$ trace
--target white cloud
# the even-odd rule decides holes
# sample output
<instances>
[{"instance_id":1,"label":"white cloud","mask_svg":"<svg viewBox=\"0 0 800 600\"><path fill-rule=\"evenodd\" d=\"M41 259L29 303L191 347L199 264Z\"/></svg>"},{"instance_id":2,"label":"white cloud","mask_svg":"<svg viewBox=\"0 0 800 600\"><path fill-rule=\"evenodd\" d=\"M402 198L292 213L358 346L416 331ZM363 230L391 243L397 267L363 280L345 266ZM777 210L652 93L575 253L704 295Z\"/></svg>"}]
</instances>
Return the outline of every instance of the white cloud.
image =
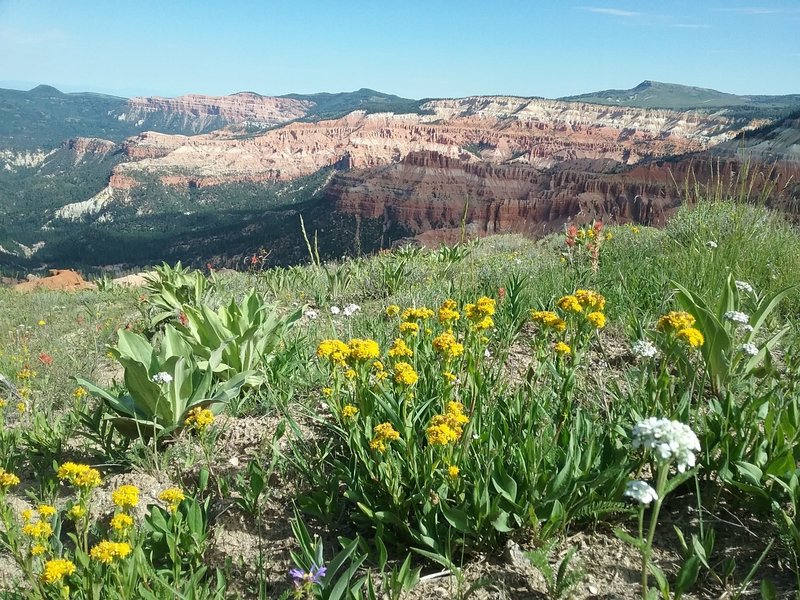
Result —
<instances>
[{"instance_id":1,"label":"white cloud","mask_svg":"<svg viewBox=\"0 0 800 600\"><path fill-rule=\"evenodd\" d=\"M629 11L620 9L600 7L594 7L584 6L580 9L591 12L626 18L639 17L644 15L639 12Z\"/></svg>"}]
</instances>

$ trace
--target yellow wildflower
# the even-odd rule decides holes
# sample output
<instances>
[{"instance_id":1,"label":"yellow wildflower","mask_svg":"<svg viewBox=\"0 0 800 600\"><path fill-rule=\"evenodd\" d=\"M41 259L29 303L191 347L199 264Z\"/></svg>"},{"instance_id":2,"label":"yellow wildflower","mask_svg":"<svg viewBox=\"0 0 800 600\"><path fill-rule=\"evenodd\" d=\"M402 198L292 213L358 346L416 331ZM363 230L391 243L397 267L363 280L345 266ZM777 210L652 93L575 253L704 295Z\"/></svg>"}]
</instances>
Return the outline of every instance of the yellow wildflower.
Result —
<instances>
[{"instance_id":1,"label":"yellow wildflower","mask_svg":"<svg viewBox=\"0 0 800 600\"><path fill-rule=\"evenodd\" d=\"M124 513L121 513L114 515L110 521L110 527L114 530L120 532L124 532L133 527L134 523L133 518L129 515Z\"/></svg>"},{"instance_id":2,"label":"yellow wildflower","mask_svg":"<svg viewBox=\"0 0 800 600\"><path fill-rule=\"evenodd\" d=\"M678 331L677 336L680 340L681 339L694 348L704 345L704 336L698 329L691 327L687 327Z\"/></svg>"},{"instance_id":3,"label":"yellow wildflower","mask_svg":"<svg viewBox=\"0 0 800 600\"><path fill-rule=\"evenodd\" d=\"M7 405L7 400L5 399L0 398L0 409L5 408Z\"/></svg>"},{"instance_id":4,"label":"yellow wildflower","mask_svg":"<svg viewBox=\"0 0 800 600\"><path fill-rule=\"evenodd\" d=\"M457 433L445 423L431 424L426 430L426 434L429 445L433 446L438 445L444 446L460 439Z\"/></svg>"},{"instance_id":5,"label":"yellow wildflower","mask_svg":"<svg viewBox=\"0 0 800 600\"><path fill-rule=\"evenodd\" d=\"M359 411L358 408L350 404L348 404L343 407L341 414L343 419L354 419L357 415Z\"/></svg>"},{"instance_id":6,"label":"yellow wildflower","mask_svg":"<svg viewBox=\"0 0 800 600\"><path fill-rule=\"evenodd\" d=\"M100 542L91 549L90 554L91 558L108 565L118 559L122 559L128 556L132 550L130 544L123 542L114 542L106 540Z\"/></svg>"},{"instance_id":7,"label":"yellow wildflower","mask_svg":"<svg viewBox=\"0 0 800 600\"><path fill-rule=\"evenodd\" d=\"M400 307L397 305L392 305L386 306L385 313L387 316L392 317L397 316L400 312Z\"/></svg>"},{"instance_id":8,"label":"yellow wildflower","mask_svg":"<svg viewBox=\"0 0 800 600\"><path fill-rule=\"evenodd\" d=\"M70 560L58 558L47 561L44 565L41 580L46 584L53 584L58 582L67 577L71 576L76 570L75 564Z\"/></svg>"},{"instance_id":9,"label":"yellow wildflower","mask_svg":"<svg viewBox=\"0 0 800 600\"><path fill-rule=\"evenodd\" d=\"M330 360L333 364L343 365L349 356L350 350L347 344L337 339L327 339L320 342L315 355L319 358Z\"/></svg>"},{"instance_id":10,"label":"yellow wildflower","mask_svg":"<svg viewBox=\"0 0 800 600\"><path fill-rule=\"evenodd\" d=\"M333 393L333 388L329 387L326 387L322 388L322 394L326 397L330 397Z\"/></svg>"},{"instance_id":11,"label":"yellow wildflower","mask_svg":"<svg viewBox=\"0 0 800 600\"><path fill-rule=\"evenodd\" d=\"M169 488L161 492L157 498L168 505L167 508L169 512L175 512L178 506L185 498L183 491L178 488L172 487L174 488Z\"/></svg>"},{"instance_id":12,"label":"yellow wildflower","mask_svg":"<svg viewBox=\"0 0 800 600\"><path fill-rule=\"evenodd\" d=\"M413 357L413 352L402 338L396 338L388 352L388 356L392 358L405 357Z\"/></svg>"},{"instance_id":13,"label":"yellow wildflower","mask_svg":"<svg viewBox=\"0 0 800 600\"><path fill-rule=\"evenodd\" d=\"M595 291L578 289L574 295L583 308L589 308L595 311L600 311L604 310L606 302L605 297Z\"/></svg>"},{"instance_id":14,"label":"yellow wildflower","mask_svg":"<svg viewBox=\"0 0 800 600\"><path fill-rule=\"evenodd\" d=\"M448 477L452 480L454 480L458 478L460 471L459 467L454 465L450 465L448 468Z\"/></svg>"},{"instance_id":15,"label":"yellow wildflower","mask_svg":"<svg viewBox=\"0 0 800 600\"><path fill-rule=\"evenodd\" d=\"M448 331L434 338L432 344L435 350L440 353L445 355L449 359L457 357L464 353L464 346L456 340L455 336L450 332Z\"/></svg>"},{"instance_id":16,"label":"yellow wildflower","mask_svg":"<svg viewBox=\"0 0 800 600\"><path fill-rule=\"evenodd\" d=\"M122 485L112 492L112 500L115 505L125 510L138 506L139 501L139 496L140 492L139 488L133 485Z\"/></svg>"},{"instance_id":17,"label":"yellow wildflower","mask_svg":"<svg viewBox=\"0 0 800 600\"><path fill-rule=\"evenodd\" d=\"M566 322L558 316L555 312L549 311L530 311L531 319L535 322L541 323L543 325L555 329L556 331L563 332L566 328Z\"/></svg>"},{"instance_id":18,"label":"yellow wildflower","mask_svg":"<svg viewBox=\"0 0 800 600\"><path fill-rule=\"evenodd\" d=\"M45 553L46 552L46 548L44 545L40 544L35 544L31 547L31 551L30 551L32 556L39 556Z\"/></svg>"},{"instance_id":19,"label":"yellow wildflower","mask_svg":"<svg viewBox=\"0 0 800 600\"><path fill-rule=\"evenodd\" d=\"M347 369L344 373L345 378L349 379L351 380L356 378L357 377L357 373L354 369L350 368L351 369Z\"/></svg>"},{"instance_id":20,"label":"yellow wildflower","mask_svg":"<svg viewBox=\"0 0 800 600\"><path fill-rule=\"evenodd\" d=\"M184 425L188 426L198 431L202 432L214 422L215 417L212 411L206 408L196 407L188 412L187 417L184 422Z\"/></svg>"},{"instance_id":21,"label":"yellow wildflower","mask_svg":"<svg viewBox=\"0 0 800 600\"><path fill-rule=\"evenodd\" d=\"M486 316L481 319L475 323L474 328L479 331L482 330L491 329L494 325L494 321L490 316Z\"/></svg>"},{"instance_id":22,"label":"yellow wildflower","mask_svg":"<svg viewBox=\"0 0 800 600\"><path fill-rule=\"evenodd\" d=\"M17 378L22 381L23 381L32 379L36 377L37 373L31 369L27 365L17 373Z\"/></svg>"},{"instance_id":23,"label":"yellow wildflower","mask_svg":"<svg viewBox=\"0 0 800 600\"><path fill-rule=\"evenodd\" d=\"M27 406L25 402L18 402L16 406L17 410L20 414L24 414L27 410ZM23 388L26 389L28 388Z\"/></svg>"},{"instance_id":24,"label":"yellow wildflower","mask_svg":"<svg viewBox=\"0 0 800 600\"><path fill-rule=\"evenodd\" d=\"M67 513L68 517L73 520L78 520L82 518L86 515L86 509L79 504L76 504L71 507Z\"/></svg>"},{"instance_id":25,"label":"yellow wildflower","mask_svg":"<svg viewBox=\"0 0 800 600\"><path fill-rule=\"evenodd\" d=\"M81 386L78 386L73 392L73 396L76 400L80 400L87 396L88 394L87 390Z\"/></svg>"},{"instance_id":26,"label":"yellow wildflower","mask_svg":"<svg viewBox=\"0 0 800 600\"><path fill-rule=\"evenodd\" d=\"M374 432L375 436L370 443L370 448L383 453L387 447L387 442L395 441L400 438L400 434L393 428L392 424L388 422L384 422L374 427Z\"/></svg>"},{"instance_id":27,"label":"yellow wildflower","mask_svg":"<svg viewBox=\"0 0 800 600\"><path fill-rule=\"evenodd\" d=\"M42 539L50 537L53 532L51 524L46 521L38 521L34 523L26 523L22 529L23 533L28 536L35 539Z\"/></svg>"},{"instance_id":28,"label":"yellow wildflower","mask_svg":"<svg viewBox=\"0 0 800 600\"><path fill-rule=\"evenodd\" d=\"M449 299L443 303L438 312L438 319L440 323L447 324L456 321L460 319L460 313L456 310L457 306L456 301Z\"/></svg>"},{"instance_id":29,"label":"yellow wildflower","mask_svg":"<svg viewBox=\"0 0 800 600\"><path fill-rule=\"evenodd\" d=\"M421 307L417 308L408 308L402 312L402 321L420 321L425 320L429 318L434 314L432 310L426 307Z\"/></svg>"},{"instance_id":30,"label":"yellow wildflower","mask_svg":"<svg viewBox=\"0 0 800 600\"><path fill-rule=\"evenodd\" d=\"M566 295L559 299L557 303L558 307L567 312L574 312L579 313L583 311L583 307L578 299L575 295Z\"/></svg>"},{"instance_id":31,"label":"yellow wildflower","mask_svg":"<svg viewBox=\"0 0 800 600\"><path fill-rule=\"evenodd\" d=\"M348 344L349 352L349 358L359 361L364 361L377 358L380 353L380 349L378 343L371 339L360 339L356 338L350 340Z\"/></svg>"},{"instance_id":32,"label":"yellow wildflower","mask_svg":"<svg viewBox=\"0 0 800 600\"><path fill-rule=\"evenodd\" d=\"M415 384L418 380L418 375L414 369L413 366L405 362L398 362L394 368L394 380L396 383L408 386Z\"/></svg>"},{"instance_id":33,"label":"yellow wildflower","mask_svg":"<svg viewBox=\"0 0 800 600\"><path fill-rule=\"evenodd\" d=\"M407 322L405 321L400 323L399 328L401 334L406 335L416 335L419 331L420 328L418 324L413 322Z\"/></svg>"},{"instance_id":34,"label":"yellow wildflower","mask_svg":"<svg viewBox=\"0 0 800 600\"><path fill-rule=\"evenodd\" d=\"M58 479L67 480L75 486L83 488L92 488L101 485L101 477L99 471L84 464L78 464L71 462L67 462L60 466L57 472Z\"/></svg>"},{"instance_id":35,"label":"yellow wildflower","mask_svg":"<svg viewBox=\"0 0 800 600\"><path fill-rule=\"evenodd\" d=\"M22 511L21 516L21 517L26 525L28 523L32 520L33 512L31 509L26 509Z\"/></svg>"},{"instance_id":36,"label":"yellow wildflower","mask_svg":"<svg viewBox=\"0 0 800 600\"><path fill-rule=\"evenodd\" d=\"M586 318L595 328L600 329L604 328L606 323L606 317L602 312L596 311L588 314Z\"/></svg>"},{"instance_id":37,"label":"yellow wildflower","mask_svg":"<svg viewBox=\"0 0 800 600\"><path fill-rule=\"evenodd\" d=\"M0 491L5 491L9 488L14 486L19 485L20 481L19 477L13 473L7 471L0 466Z\"/></svg>"},{"instance_id":38,"label":"yellow wildflower","mask_svg":"<svg viewBox=\"0 0 800 600\"><path fill-rule=\"evenodd\" d=\"M657 324L657 328L660 332L668 329L679 330L692 327L696 321L692 315L684 311L671 311L660 318Z\"/></svg>"},{"instance_id":39,"label":"yellow wildflower","mask_svg":"<svg viewBox=\"0 0 800 600\"><path fill-rule=\"evenodd\" d=\"M38 506L38 512L40 517L44 519L53 517L57 511L52 505L42 504Z\"/></svg>"},{"instance_id":40,"label":"yellow wildflower","mask_svg":"<svg viewBox=\"0 0 800 600\"><path fill-rule=\"evenodd\" d=\"M556 353L560 355L567 355L571 354L571 350L570 346L563 342L560 341L555 344L553 348Z\"/></svg>"},{"instance_id":41,"label":"yellow wildflower","mask_svg":"<svg viewBox=\"0 0 800 600\"><path fill-rule=\"evenodd\" d=\"M40 326L44 326L46 325L46 321L44 319L40 319L37 324Z\"/></svg>"},{"instance_id":42,"label":"yellow wildflower","mask_svg":"<svg viewBox=\"0 0 800 600\"><path fill-rule=\"evenodd\" d=\"M446 371L442 373L443 378L449 383L454 383L457 379L456 375L449 371Z\"/></svg>"}]
</instances>

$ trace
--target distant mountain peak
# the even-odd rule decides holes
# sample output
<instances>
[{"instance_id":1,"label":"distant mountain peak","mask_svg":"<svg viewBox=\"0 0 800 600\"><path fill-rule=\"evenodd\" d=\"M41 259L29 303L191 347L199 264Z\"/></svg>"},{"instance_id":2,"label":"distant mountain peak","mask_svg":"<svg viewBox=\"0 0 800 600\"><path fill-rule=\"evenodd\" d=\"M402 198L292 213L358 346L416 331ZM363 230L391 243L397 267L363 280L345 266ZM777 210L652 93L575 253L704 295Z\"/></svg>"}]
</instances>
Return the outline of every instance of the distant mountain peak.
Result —
<instances>
[{"instance_id":1,"label":"distant mountain peak","mask_svg":"<svg viewBox=\"0 0 800 600\"><path fill-rule=\"evenodd\" d=\"M37 95L45 95L49 96L56 95L64 95L61 91L56 88L52 86L41 84L29 90L29 93Z\"/></svg>"}]
</instances>

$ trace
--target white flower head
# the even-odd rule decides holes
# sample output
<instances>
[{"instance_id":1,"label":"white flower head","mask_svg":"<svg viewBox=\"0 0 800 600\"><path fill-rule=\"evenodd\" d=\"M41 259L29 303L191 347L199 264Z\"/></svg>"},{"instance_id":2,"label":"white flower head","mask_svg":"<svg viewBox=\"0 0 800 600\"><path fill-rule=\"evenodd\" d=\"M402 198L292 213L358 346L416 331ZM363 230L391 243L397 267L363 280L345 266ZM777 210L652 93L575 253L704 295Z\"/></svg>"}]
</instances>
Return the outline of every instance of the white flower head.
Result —
<instances>
[{"instance_id":1,"label":"white flower head","mask_svg":"<svg viewBox=\"0 0 800 600\"><path fill-rule=\"evenodd\" d=\"M307 319L313 320L317 319L319 315L319 311L315 309L307 309L303 314Z\"/></svg>"},{"instance_id":2,"label":"white flower head","mask_svg":"<svg viewBox=\"0 0 800 600\"><path fill-rule=\"evenodd\" d=\"M743 325L738 325L736 329L737 333L746 334L750 333L754 330L752 326L748 324L741 324Z\"/></svg>"},{"instance_id":3,"label":"white flower head","mask_svg":"<svg viewBox=\"0 0 800 600\"><path fill-rule=\"evenodd\" d=\"M692 468L695 464L695 452L700 451L700 443L694 432L686 425L678 421L661 418L650 417L639 423L632 430L632 447L637 448L641 447L653 450L658 460L664 462L676 461L679 472L684 472L687 467Z\"/></svg>"},{"instance_id":4,"label":"white flower head","mask_svg":"<svg viewBox=\"0 0 800 600\"><path fill-rule=\"evenodd\" d=\"M169 373L161 371L152 376L151 381L158 384L167 384L171 382L173 378Z\"/></svg>"},{"instance_id":5,"label":"white flower head","mask_svg":"<svg viewBox=\"0 0 800 600\"><path fill-rule=\"evenodd\" d=\"M338 315L341 313L341 309L338 306L334 305L330 307L330 311L332 315Z\"/></svg>"},{"instance_id":6,"label":"white flower head","mask_svg":"<svg viewBox=\"0 0 800 600\"><path fill-rule=\"evenodd\" d=\"M758 347L752 343L746 343L739 346L739 351L742 353L752 357L758 355L759 351Z\"/></svg>"},{"instance_id":7,"label":"white flower head","mask_svg":"<svg viewBox=\"0 0 800 600\"><path fill-rule=\"evenodd\" d=\"M636 480L632 481L628 481L626 485L626 489L623 496L644 505L647 505L658 499L657 492L650 485L643 481Z\"/></svg>"},{"instance_id":8,"label":"white flower head","mask_svg":"<svg viewBox=\"0 0 800 600\"><path fill-rule=\"evenodd\" d=\"M631 345L631 350L638 358L653 358L657 355L658 351L654 344L647 340L638 340Z\"/></svg>"},{"instance_id":9,"label":"white flower head","mask_svg":"<svg viewBox=\"0 0 800 600\"><path fill-rule=\"evenodd\" d=\"M718 245L715 241L711 240L707 242L706 242L705 246L711 249L715 249L719 246Z\"/></svg>"},{"instance_id":10,"label":"white flower head","mask_svg":"<svg viewBox=\"0 0 800 600\"><path fill-rule=\"evenodd\" d=\"M360 310L360 306L356 304L351 303L346 306L343 310L344 316L349 317L353 315Z\"/></svg>"},{"instance_id":11,"label":"white flower head","mask_svg":"<svg viewBox=\"0 0 800 600\"><path fill-rule=\"evenodd\" d=\"M735 283L736 288L740 291L750 293L754 293L754 289L748 282L736 280Z\"/></svg>"},{"instance_id":12,"label":"white flower head","mask_svg":"<svg viewBox=\"0 0 800 600\"><path fill-rule=\"evenodd\" d=\"M745 325L749 323L749 316L745 313L738 311L728 311L724 313L724 319L738 324Z\"/></svg>"}]
</instances>

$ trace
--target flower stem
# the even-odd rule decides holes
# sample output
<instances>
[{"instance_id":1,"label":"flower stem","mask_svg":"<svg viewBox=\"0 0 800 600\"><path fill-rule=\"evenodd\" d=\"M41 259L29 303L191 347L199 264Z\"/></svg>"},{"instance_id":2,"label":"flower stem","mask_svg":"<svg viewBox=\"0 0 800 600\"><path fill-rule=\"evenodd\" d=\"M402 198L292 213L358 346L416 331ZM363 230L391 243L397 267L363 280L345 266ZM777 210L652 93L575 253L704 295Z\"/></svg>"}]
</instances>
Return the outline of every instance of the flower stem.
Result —
<instances>
[{"instance_id":1,"label":"flower stem","mask_svg":"<svg viewBox=\"0 0 800 600\"><path fill-rule=\"evenodd\" d=\"M649 565L652 553L652 546L659 515L664 496L664 490L666 486L669 469L669 462L658 462L658 474L656 487L657 498L655 502L651 516L647 537L645 541L645 546L642 551L642 574L641 578L642 592L642 599L647 600ZM643 518L643 510L640 514L640 533L642 532Z\"/></svg>"}]
</instances>

